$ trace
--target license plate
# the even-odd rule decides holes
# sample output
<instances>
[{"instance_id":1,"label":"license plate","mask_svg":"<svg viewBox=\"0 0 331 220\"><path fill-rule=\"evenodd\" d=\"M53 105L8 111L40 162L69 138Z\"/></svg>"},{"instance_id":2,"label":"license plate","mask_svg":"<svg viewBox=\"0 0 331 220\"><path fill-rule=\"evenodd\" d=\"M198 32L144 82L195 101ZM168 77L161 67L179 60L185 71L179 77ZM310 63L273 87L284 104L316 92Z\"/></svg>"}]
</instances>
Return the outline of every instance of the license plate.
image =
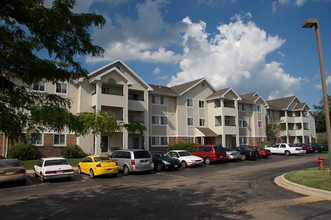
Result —
<instances>
[{"instance_id":1,"label":"license plate","mask_svg":"<svg viewBox=\"0 0 331 220\"><path fill-rule=\"evenodd\" d=\"M107 173L108 172L112 171L112 169L107 169Z\"/></svg>"},{"instance_id":2,"label":"license plate","mask_svg":"<svg viewBox=\"0 0 331 220\"><path fill-rule=\"evenodd\" d=\"M141 165L143 165L147 164L147 162L140 162Z\"/></svg>"},{"instance_id":3,"label":"license plate","mask_svg":"<svg viewBox=\"0 0 331 220\"><path fill-rule=\"evenodd\" d=\"M4 175L11 175L15 173L12 171L8 171L4 173L6 174Z\"/></svg>"},{"instance_id":4,"label":"license plate","mask_svg":"<svg viewBox=\"0 0 331 220\"><path fill-rule=\"evenodd\" d=\"M178 168L178 165L174 165L175 168Z\"/></svg>"},{"instance_id":5,"label":"license plate","mask_svg":"<svg viewBox=\"0 0 331 220\"><path fill-rule=\"evenodd\" d=\"M65 171L57 171L57 173L63 173Z\"/></svg>"}]
</instances>

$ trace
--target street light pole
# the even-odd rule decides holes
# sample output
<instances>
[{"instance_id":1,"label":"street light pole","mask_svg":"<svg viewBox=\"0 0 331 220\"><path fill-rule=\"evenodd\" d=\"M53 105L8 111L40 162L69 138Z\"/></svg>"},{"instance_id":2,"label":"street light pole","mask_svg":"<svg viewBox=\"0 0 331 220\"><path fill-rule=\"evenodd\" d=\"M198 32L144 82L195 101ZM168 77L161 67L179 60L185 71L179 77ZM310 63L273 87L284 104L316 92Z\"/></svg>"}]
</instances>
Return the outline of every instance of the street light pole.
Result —
<instances>
[{"instance_id":1,"label":"street light pole","mask_svg":"<svg viewBox=\"0 0 331 220\"><path fill-rule=\"evenodd\" d=\"M326 87L326 86L324 67L322 52L321 41L320 35L319 24L317 19L306 19L302 24L303 29L304 28L310 28L315 27L316 36L318 49L319 62L320 66L321 81L323 94L324 109L325 113L326 128L327 136L328 146L331 145L331 136L330 119L329 108L328 97ZM329 148L328 152L329 158L329 165L331 166L330 162L331 156L331 152ZM330 170L330 181L331 179L331 168Z\"/></svg>"}]
</instances>

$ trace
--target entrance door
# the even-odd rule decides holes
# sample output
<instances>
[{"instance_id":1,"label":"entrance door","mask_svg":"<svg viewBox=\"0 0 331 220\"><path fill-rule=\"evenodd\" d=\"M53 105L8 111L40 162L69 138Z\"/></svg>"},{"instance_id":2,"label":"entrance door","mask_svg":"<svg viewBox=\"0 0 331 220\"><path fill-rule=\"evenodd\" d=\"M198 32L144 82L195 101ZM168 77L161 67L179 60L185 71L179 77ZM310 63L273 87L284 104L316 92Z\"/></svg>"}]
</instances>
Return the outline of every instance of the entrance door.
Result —
<instances>
[{"instance_id":1,"label":"entrance door","mask_svg":"<svg viewBox=\"0 0 331 220\"><path fill-rule=\"evenodd\" d=\"M128 146L129 149L139 149L139 137L129 137L129 141Z\"/></svg>"},{"instance_id":2,"label":"entrance door","mask_svg":"<svg viewBox=\"0 0 331 220\"><path fill-rule=\"evenodd\" d=\"M101 136L101 153L105 153L106 152L107 154L108 150L108 136Z\"/></svg>"}]
</instances>

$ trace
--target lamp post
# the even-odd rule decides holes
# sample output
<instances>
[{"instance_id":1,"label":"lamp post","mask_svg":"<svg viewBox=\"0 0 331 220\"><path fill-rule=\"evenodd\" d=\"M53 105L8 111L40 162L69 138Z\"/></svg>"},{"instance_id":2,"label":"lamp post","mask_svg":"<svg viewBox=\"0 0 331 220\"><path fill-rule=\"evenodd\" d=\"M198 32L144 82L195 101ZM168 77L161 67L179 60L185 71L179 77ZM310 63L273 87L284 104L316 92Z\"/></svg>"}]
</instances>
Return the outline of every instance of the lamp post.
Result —
<instances>
[{"instance_id":1,"label":"lamp post","mask_svg":"<svg viewBox=\"0 0 331 220\"><path fill-rule=\"evenodd\" d=\"M323 59L320 35L319 24L317 19L306 19L302 24L303 29L304 28L310 28L315 27L316 36L318 49L319 62L320 66L321 81L323 94L323 98L325 115L326 126L327 136L328 145L330 144L331 146L331 140L330 117L329 110L328 97L327 93L326 86L325 76ZM330 163L331 156L331 152L329 148L328 153L329 157L329 161ZM330 179L331 177L331 168L330 170Z\"/></svg>"}]
</instances>

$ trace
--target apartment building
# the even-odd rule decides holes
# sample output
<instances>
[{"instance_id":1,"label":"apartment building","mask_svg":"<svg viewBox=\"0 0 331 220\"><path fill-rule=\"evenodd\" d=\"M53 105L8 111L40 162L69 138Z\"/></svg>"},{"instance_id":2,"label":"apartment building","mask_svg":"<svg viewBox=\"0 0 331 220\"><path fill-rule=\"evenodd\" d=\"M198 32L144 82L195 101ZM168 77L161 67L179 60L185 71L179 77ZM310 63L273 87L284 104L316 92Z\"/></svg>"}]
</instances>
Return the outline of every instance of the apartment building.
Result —
<instances>
[{"instance_id":1,"label":"apartment building","mask_svg":"<svg viewBox=\"0 0 331 220\"><path fill-rule=\"evenodd\" d=\"M59 156L64 146L77 144L88 154L109 153L117 149L128 149L143 148L151 150L165 150L170 145L182 142L193 142L203 144L219 144L223 146L232 147L243 145L263 145L267 141L265 132L266 118L277 117L282 121L283 132L281 138L282 142L311 142L316 138L315 123L307 105L301 102L295 97L266 101L257 93L239 95L231 88L216 90L209 81L203 78L170 87L148 84L141 78L121 60L117 60L90 73L87 77L70 82L62 82L54 85L48 82L36 82L30 88L35 91L53 93L72 99L71 113L105 111L114 116L118 123L123 123L127 124L133 121L139 121L144 123L147 129L143 135L136 133L130 133L123 129L112 134L106 133L99 135L76 136L65 129L59 133L51 131L43 133L40 140L30 140L37 146L44 156ZM0 153L3 154L10 145L4 135L0 135L1 148Z\"/></svg>"},{"instance_id":2,"label":"apartment building","mask_svg":"<svg viewBox=\"0 0 331 220\"><path fill-rule=\"evenodd\" d=\"M285 143L311 143L316 141L316 135L315 120L309 107L306 103L301 103L295 95L288 97L277 99L267 101L268 108L267 111L267 116L268 120L277 121L280 123L281 133L278 141Z\"/></svg>"}]
</instances>

